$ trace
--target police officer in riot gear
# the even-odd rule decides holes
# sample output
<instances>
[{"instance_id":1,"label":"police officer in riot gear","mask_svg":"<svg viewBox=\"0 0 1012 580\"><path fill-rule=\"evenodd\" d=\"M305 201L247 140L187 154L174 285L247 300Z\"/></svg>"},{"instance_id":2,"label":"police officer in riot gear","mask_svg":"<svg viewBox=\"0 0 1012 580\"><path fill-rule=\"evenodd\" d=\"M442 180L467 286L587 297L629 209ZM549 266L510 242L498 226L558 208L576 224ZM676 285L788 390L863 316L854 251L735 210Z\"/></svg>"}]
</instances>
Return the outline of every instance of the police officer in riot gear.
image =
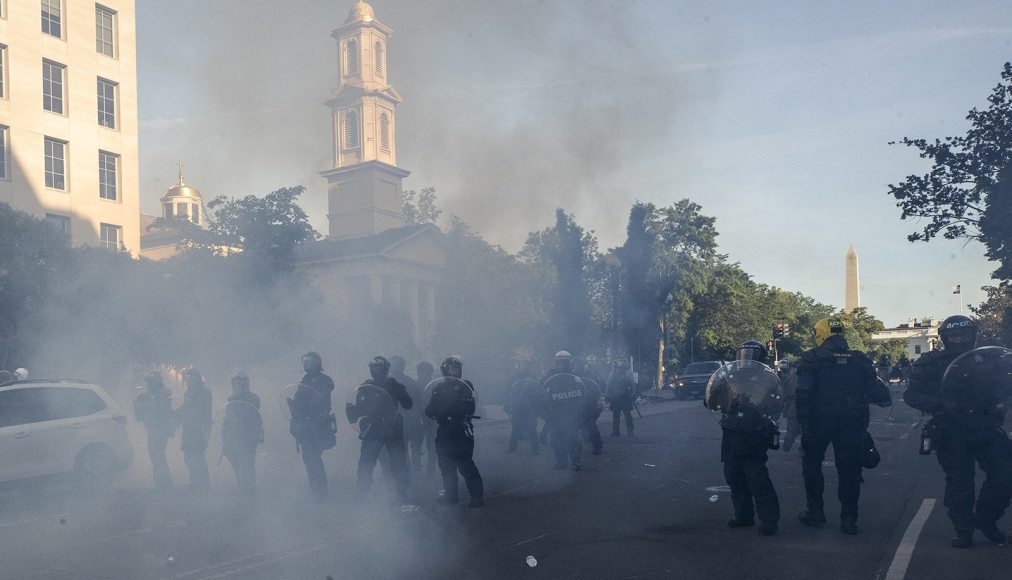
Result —
<instances>
[{"instance_id":1,"label":"police officer in riot gear","mask_svg":"<svg viewBox=\"0 0 1012 580\"><path fill-rule=\"evenodd\" d=\"M579 430L586 411L585 390L582 380L573 374L571 365L572 357L568 351L560 351L555 354L553 368L548 372L544 381L546 429L550 432L551 443L555 457L555 469L571 469L578 472L581 468L582 445L579 436Z\"/></svg>"},{"instance_id":2,"label":"police officer in riot gear","mask_svg":"<svg viewBox=\"0 0 1012 580\"><path fill-rule=\"evenodd\" d=\"M510 416L512 428L507 453L516 453L519 439L528 438L532 454L540 454L537 430L537 421L542 405L544 392L540 384L533 375L531 361L526 359L518 359L515 363L515 371L511 378L511 385L507 410Z\"/></svg>"},{"instance_id":3,"label":"police officer in riot gear","mask_svg":"<svg viewBox=\"0 0 1012 580\"><path fill-rule=\"evenodd\" d=\"M426 458L425 476L430 477L434 475L437 463L435 442L436 430L436 425L432 420L423 419L423 433ZM416 366L416 370L417 384L422 388L431 383L434 377L434 366L429 361L421 361Z\"/></svg>"},{"instance_id":4,"label":"police officer in riot gear","mask_svg":"<svg viewBox=\"0 0 1012 580\"><path fill-rule=\"evenodd\" d=\"M780 401L774 396L779 394L778 380L772 370L766 367L768 352L760 342L752 340L744 343L739 347L733 372L714 378L723 381L708 387L706 405L722 412L720 423L722 428L721 457L734 508L734 518L727 523L732 529L755 526L755 516L760 517L759 534L768 536L777 534L780 511L779 500L766 466L768 458L767 450L777 447L778 428L773 418L759 415L769 407L779 414ZM749 386L749 380L759 392L731 398L729 378L735 376L741 390Z\"/></svg>"},{"instance_id":5,"label":"police officer in riot gear","mask_svg":"<svg viewBox=\"0 0 1012 580\"><path fill-rule=\"evenodd\" d=\"M973 544L974 529L978 529L993 543L1004 544L1008 537L996 526L1009 504L1012 493L1012 443L1002 428L1006 413L1005 407L996 405L979 405L967 400L951 401L942 396L942 380L946 370L957 357L974 349L977 339L977 323L967 316L951 316L942 322L939 333L944 348L922 354L913 364L904 399L911 407L933 415L926 429L946 476L944 504L957 535L950 543L957 548L970 548ZM980 466L986 477L974 506L976 465Z\"/></svg>"},{"instance_id":6,"label":"police officer in riot gear","mask_svg":"<svg viewBox=\"0 0 1012 580\"><path fill-rule=\"evenodd\" d=\"M174 412L181 427L181 446L184 456L184 461L188 468L191 486L198 489L206 489L209 485L209 475L206 454L213 422L212 413L212 394L199 371L192 367L184 373L184 383L186 388L182 405Z\"/></svg>"},{"instance_id":7,"label":"police officer in riot gear","mask_svg":"<svg viewBox=\"0 0 1012 580\"><path fill-rule=\"evenodd\" d=\"M815 348L802 354L797 365L798 383L795 402L802 433L803 473L808 508L798 517L802 524L817 527L826 524L823 503L824 481L822 465L828 445L833 446L838 479L838 495L841 506L841 532L850 535L856 534L865 436L869 421L868 403L878 402L870 397L879 387L872 360L862 352L850 349L844 335L844 325L839 319L822 319L815 326Z\"/></svg>"},{"instance_id":8,"label":"police officer in riot gear","mask_svg":"<svg viewBox=\"0 0 1012 580\"><path fill-rule=\"evenodd\" d=\"M154 485L159 488L168 488L173 486L171 473L166 457L166 449L168 441L174 434L176 426L172 406L172 393L165 387L161 373L153 370L145 375L145 390L138 395L134 402L134 410L136 419L143 424L147 432L147 447L153 471Z\"/></svg>"},{"instance_id":9,"label":"police officer in riot gear","mask_svg":"<svg viewBox=\"0 0 1012 580\"><path fill-rule=\"evenodd\" d=\"M439 366L444 379L434 387L425 410L426 415L437 422L436 449L445 492L440 501L451 504L458 502L458 471L464 479L470 496L469 507L480 507L484 505L483 494L483 480L473 460L474 440L472 420L475 411L474 386L470 381L462 379L462 362L459 356L450 356Z\"/></svg>"},{"instance_id":10,"label":"police officer in riot gear","mask_svg":"<svg viewBox=\"0 0 1012 580\"><path fill-rule=\"evenodd\" d=\"M260 398L250 390L250 379L245 373L237 372L231 379L232 394L228 397L222 421L222 453L233 468L239 493L248 496L255 494L256 482L256 452L258 445L264 441L263 423L260 413Z\"/></svg>"},{"instance_id":11,"label":"police officer in riot gear","mask_svg":"<svg viewBox=\"0 0 1012 580\"><path fill-rule=\"evenodd\" d=\"M404 385L390 376L390 363L384 356L376 356L369 363L370 378L363 383L363 387L371 386L383 390L387 396L380 401L366 402L360 399L346 405L346 415L351 423L358 421L361 427L360 438L362 442L357 474L357 489L360 494L367 494L371 489L374 469L382 451L386 449L391 473L399 500L403 502L407 500L409 481L403 419L398 407L411 410L413 402Z\"/></svg>"},{"instance_id":12,"label":"police officer in riot gear","mask_svg":"<svg viewBox=\"0 0 1012 580\"><path fill-rule=\"evenodd\" d=\"M409 463L416 474L422 474L422 458L425 435L425 419L422 413L421 405L415 405L403 412L405 444L410 457ZM405 359L399 356L392 356L389 360L391 365L390 376L404 386L410 398L414 401L422 401L422 390L425 385L421 385L405 373L406 363Z\"/></svg>"},{"instance_id":13,"label":"police officer in riot gear","mask_svg":"<svg viewBox=\"0 0 1012 580\"><path fill-rule=\"evenodd\" d=\"M585 404L583 415L581 419L580 432L591 443L593 455L601 455L603 447L603 442L600 431L596 423L603 409L601 402L602 394L599 375L587 366L586 361L579 356L572 359L573 373L581 379L584 384Z\"/></svg>"},{"instance_id":14,"label":"police officer in riot gear","mask_svg":"<svg viewBox=\"0 0 1012 580\"><path fill-rule=\"evenodd\" d=\"M606 394L613 416L613 427L611 436L615 437L620 436L621 419L624 415L626 426L626 432L629 437L634 436L634 427L632 413L634 406L634 394L635 386L626 360L620 358L615 361L615 366L607 380Z\"/></svg>"},{"instance_id":15,"label":"police officer in riot gear","mask_svg":"<svg viewBox=\"0 0 1012 580\"><path fill-rule=\"evenodd\" d=\"M334 387L333 380L323 372L321 355L311 351L302 356L303 376L293 397L287 400L291 415L290 432L295 439L297 449L301 454L308 478L310 489L314 499L321 502L327 499L328 491L327 476L322 457L323 450L333 448L336 444L336 424L333 419L331 398Z\"/></svg>"}]
</instances>

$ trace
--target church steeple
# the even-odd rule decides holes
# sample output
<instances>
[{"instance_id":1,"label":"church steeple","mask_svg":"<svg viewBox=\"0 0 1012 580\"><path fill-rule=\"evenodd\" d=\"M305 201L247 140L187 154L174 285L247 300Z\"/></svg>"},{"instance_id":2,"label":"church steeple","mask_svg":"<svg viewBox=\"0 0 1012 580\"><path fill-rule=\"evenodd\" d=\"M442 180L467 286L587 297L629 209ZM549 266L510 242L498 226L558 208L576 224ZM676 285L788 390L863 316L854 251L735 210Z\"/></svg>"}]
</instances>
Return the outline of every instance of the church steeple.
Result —
<instances>
[{"instance_id":1,"label":"church steeple","mask_svg":"<svg viewBox=\"0 0 1012 580\"><path fill-rule=\"evenodd\" d=\"M361 0L356 0L344 24L335 29L331 35L337 42L339 55L338 75L339 83L326 104L332 109L333 145L333 169L321 173L329 180L330 238L343 238L374 234L384 230L404 225L401 179L410 173L396 167L396 130L395 111L402 98L388 81L387 46L392 30L377 20L371 5Z\"/></svg>"}]
</instances>

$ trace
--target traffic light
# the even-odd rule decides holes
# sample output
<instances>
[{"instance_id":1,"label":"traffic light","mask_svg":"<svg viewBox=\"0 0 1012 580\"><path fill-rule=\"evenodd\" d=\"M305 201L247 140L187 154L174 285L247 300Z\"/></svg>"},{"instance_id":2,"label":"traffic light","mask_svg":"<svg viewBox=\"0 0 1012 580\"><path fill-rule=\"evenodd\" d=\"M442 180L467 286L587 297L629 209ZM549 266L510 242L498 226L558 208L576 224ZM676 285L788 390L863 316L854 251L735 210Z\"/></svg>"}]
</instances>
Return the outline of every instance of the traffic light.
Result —
<instances>
[{"instance_id":1,"label":"traffic light","mask_svg":"<svg viewBox=\"0 0 1012 580\"><path fill-rule=\"evenodd\" d=\"M783 324L783 336L786 337L790 336L790 328L788 324Z\"/></svg>"},{"instance_id":2,"label":"traffic light","mask_svg":"<svg viewBox=\"0 0 1012 580\"><path fill-rule=\"evenodd\" d=\"M785 337L785 326L783 323L775 324L773 335L774 339L779 339Z\"/></svg>"}]
</instances>

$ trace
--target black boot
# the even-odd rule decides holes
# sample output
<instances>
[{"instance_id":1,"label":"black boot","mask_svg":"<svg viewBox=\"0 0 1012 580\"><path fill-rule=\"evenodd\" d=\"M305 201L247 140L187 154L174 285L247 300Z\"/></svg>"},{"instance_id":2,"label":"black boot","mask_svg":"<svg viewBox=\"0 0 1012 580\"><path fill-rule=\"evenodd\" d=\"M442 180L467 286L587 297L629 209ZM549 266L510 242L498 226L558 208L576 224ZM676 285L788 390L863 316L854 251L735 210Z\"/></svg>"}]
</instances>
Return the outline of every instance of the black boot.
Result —
<instances>
[{"instance_id":1,"label":"black boot","mask_svg":"<svg viewBox=\"0 0 1012 580\"><path fill-rule=\"evenodd\" d=\"M858 535L858 528L855 519L848 518L841 520L840 529L842 533L849 535Z\"/></svg>"},{"instance_id":2,"label":"black boot","mask_svg":"<svg viewBox=\"0 0 1012 580\"><path fill-rule=\"evenodd\" d=\"M778 522L761 522L758 528L758 534L764 536L770 536L778 534Z\"/></svg>"},{"instance_id":3,"label":"black boot","mask_svg":"<svg viewBox=\"0 0 1012 580\"><path fill-rule=\"evenodd\" d=\"M752 527L756 524L753 518L736 518L730 519L727 524L729 528L737 528Z\"/></svg>"},{"instance_id":4,"label":"black boot","mask_svg":"<svg viewBox=\"0 0 1012 580\"><path fill-rule=\"evenodd\" d=\"M973 530L962 530L956 529L957 536L950 541L952 547L960 549L966 549L973 546Z\"/></svg>"},{"instance_id":5,"label":"black boot","mask_svg":"<svg viewBox=\"0 0 1012 580\"><path fill-rule=\"evenodd\" d=\"M812 527L820 527L826 524L826 518L822 510L817 510L809 508L806 511L799 515L799 521L804 525Z\"/></svg>"},{"instance_id":6,"label":"black boot","mask_svg":"<svg viewBox=\"0 0 1012 580\"><path fill-rule=\"evenodd\" d=\"M1007 535L999 529L998 529L994 521L985 524L981 523L977 523L977 529L981 531L984 536L991 542L996 544L1003 545L1007 543Z\"/></svg>"}]
</instances>

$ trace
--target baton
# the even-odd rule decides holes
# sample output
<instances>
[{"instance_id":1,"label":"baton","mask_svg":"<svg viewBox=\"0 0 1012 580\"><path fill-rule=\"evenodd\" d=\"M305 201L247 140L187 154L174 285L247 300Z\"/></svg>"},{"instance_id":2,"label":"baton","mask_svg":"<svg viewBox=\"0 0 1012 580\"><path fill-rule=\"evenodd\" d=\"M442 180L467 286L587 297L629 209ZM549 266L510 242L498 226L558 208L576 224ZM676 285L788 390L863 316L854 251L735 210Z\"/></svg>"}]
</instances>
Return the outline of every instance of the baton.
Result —
<instances>
[{"instance_id":1,"label":"baton","mask_svg":"<svg viewBox=\"0 0 1012 580\"><path fill-rule=\"evenodd\" d=\"M639 418L642 418L643 416L635 400L632 402L634 403L634 407L636 411Z\"/></svg>"}]
</instances>

